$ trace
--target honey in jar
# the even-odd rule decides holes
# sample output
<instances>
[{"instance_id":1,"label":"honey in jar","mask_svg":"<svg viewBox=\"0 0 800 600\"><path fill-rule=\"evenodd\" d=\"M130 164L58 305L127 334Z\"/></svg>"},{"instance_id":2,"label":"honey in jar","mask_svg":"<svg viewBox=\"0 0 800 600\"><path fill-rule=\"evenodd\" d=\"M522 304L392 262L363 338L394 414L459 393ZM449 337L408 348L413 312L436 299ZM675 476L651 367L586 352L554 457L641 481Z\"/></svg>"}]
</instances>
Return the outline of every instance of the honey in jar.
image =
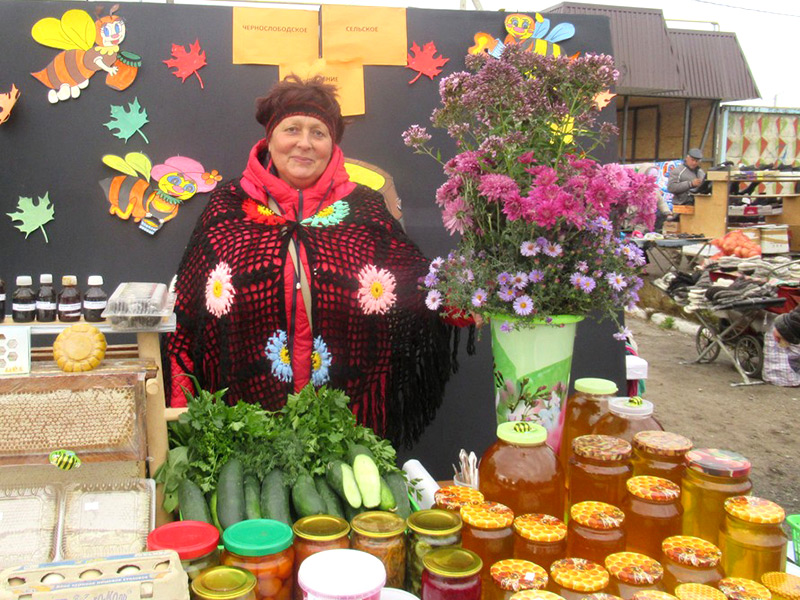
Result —
<instances>
[{"instance_id":1,"label":"honey in jar","mask_svg":"<svg viewBox=\"0 0 800 600\"><path fill-rule=\"evenodd\" d=\"M717 585L718 589L723 592L728 600L771 600L772 596L771 592L763 585L751 579L736 577L726 577L719 581Z\"/></svg>"},{"instance_id":2,"label":"honey in jar","mask_svg":"<svg viewBox=\"0 0 800 600\"><path fill-rule=\"evenodd\" d=\"M631 600L676 600L676 597L673 595L664 591L654 590L643 590L635 593L631 598Z\"/></svg>"},{"instance_id":3,"label":"honey in jar","mask_svg":"<svg viewBox=\"0 0 800 600\"><path fill-rule=\"evenodd\" d=\"M406 520L394 513L383 511L368 511L357 515L351 521L352 529L350 547L370 554L381 560L386 570L386 587L399 588L404 584L406 569Z\"/></svg>"},{"instance_id":4,"label":"honey in jar","mask_svg":"<svg viewBox=\"0 0 800 600\"><path fill-rule=\"evenodd\" d=\"M513 557L530 561L549 571L553 562L566 557L567 535L567 525L555 516L538 513L518 515L514 520L513 526L514 532Z\"/></svg>"},{"instance_id":5,"label":"honey in jar","mask_svg":"<svg viewBox=\"0 0 800 600\"><path fill-rule=\"evenodd\" d=\"M421 594L421 584L424 567L423 558L431 551L439 548L452 546L461 547L461 538L462 522L460 516L450 511L438 509L427 509L412 513L407 520L408 532L405 589L420 598Z\"/></svg>"},{"instance_id":6,"label":"honey in jar","mask_svg":"<svg viewBox=\"0 0 800 600\"><path fill-rule=\"evenodd\" d=\"M626 547L626 529L623 525L625 520L625 515L619 508L603 502L589 501L584 501L571 506L567 538L567 556L581 558L602 564L608 555L624 551Z\"/></svg>"},{"instance_id":7,"label":"honey in jar","mask_svg":"<svg viewBox=\"0 0 800 600\"><path fill-rule=\"evenodd\" d=\"M678 600L726 600L725 595L719 590L708 585L695 583L686 583L677 585L674 593Z\"/></svg>"},{"instance_id":8,"label":"honey in jar","mask_svg":"<svg viewBox=\"0 0 800 600\"><path fill-rule=\"evenodd\" d=\"M580 436L590 434L596 422L608 412L608 402L619 389L613 381L599 378L579 378L574 383L574 393L568 397L565 405L563 431L559 454L562 466L566 470L572 450L572 440Z\"/></svg>"},{"instance_id":9,"label":"honey in jar","mask_svg":"<svg viewBox=\"0 0 800 600\"><path fill-rule=\"evenodd\" d=\"M518 421L502 423L497 428L497 440L484 454L479 465L479 489L489 501L501 502L510 508L515 514L538 513L562 515L564 510L564 473L558 458L546 443L547 431L542 425Z\"/></svg>"},{"instance_id":10,"label":"honey in jar","mask_svg":"<svg viewBox=\"0 0 800 600\"><path fill-rule=\"evenodd\" d=\"M642 554L631 552L621 552L607 556L605 560L605 566L609 573L610 577L608 592L619 596L625 600L629 600L636 592L647 590L654 590L663 591L663 569L659 562Z\"/></svg>"},{"instance_id":11,"label":"honey in jar","mask_svg":"<svg viewBox=\"0 0 800 600\"><path fill-rule=\"evenodd\" d=\"M434 494L434 505L436 509L449 510L459 515L461 506L467 504L480 503L484 501L484 496L479 490L466 486L449 485L439 488Z\"/></svg>"},{"instance_id":12,"label":"honey in jar","mask_svg":"<svg viewBox=\"0 0 800 600\"><path fill-rule=\"evenodd\" d=\"M692 449L692 442L684 436L670 432L655 430L648 430L635 433L632 444L633 448L632 464L634 476L650 475L667 479L680 486L685 472L685 454Z\"/></svg>"},{"instance_id":13,"label":"honey in jar","mask_svg":"<svg viewBox=\"0 0 800 600\"><path fill-rule=\"evenodd\" d=\"M639 476L630 478L626 483L627 493L622 509L626 516L627 542L627 550L644 554L657 560L661 555L661 543L665 538L680 534L682 530L682 506L680 502L680 487L670 480L653 476Z\"/></svg>"},{"instance_id":14,"label":"honey in jar","mask_svg":"<svg viewBox=\"0 0 800 600\"><path fill-rule=\"evenodd\" d=\"M580 600L588 594L605 591L609 582L609 575L605 568L599 564L585 559L568 557L553 563L550 570L550 580L548 584L548 589L568 600Z\"/></svg>"},{"instance_id":15,"label":"honey in jar","mask_svg":"<svg viewBox=\"0 0 800 600\"><path fill-rule=\"evenodd\" d=\"M720 532L719 543L723 558L722 564L725 574L730 577L740 577L758 580L764 573L774 571L784 571L786 567L788 539L781 527L785 517L784 509L772 501L751 496L736 496L727 499L724 504L726 515Z\"/></svg>"},{"instance_id":16,"label":"honey in jar","mask_svg":"<svg viewBox=\"0 0 800 600\"><path fill-rule=\"evenodd\" d=\"M722 553L717 546L703 539L691 536L672 536L662 541L662 556L661 563L664 569L664 584L666 591L673 592L676 586L682 583L700 583L715 586L724 575L721 564Z\"/></svg>"},{"instance_id":17,"label":"honey in jar","mask_svg":"<svg viewBox=\"0 0 800 600\"><path fill-rule=\"evenodd\" d=\"M486 501L479 504L468 504L461 507L462 531L462 547L474 552L481 558L483 565L481 572L483 590L487 590L490 579L489 571L491 566L498 561L513 558L513 529L514 513L506 506L496 502Z\"/></svg>"},{"instance_id":18,"label":"honey in jar","mask_svg":"<svg viewBox=\"0 0 800 600\"><path fill-rule=\"evenodd\" d=\"M686 469L682 484L683 526L683 534L702 538L714 544L718 543L720 530L724 519L724 501L729 497L749 494L752 487L749 476L751 466L749 460L735 452L721 449L708 448L692 450L685 455Z\"/></svg>"},{"instance_id":19,"label":"honey in jar","mask_svg":"<svg viewBox=\"0 0 800 600\"><path fill-rule=\"evenodd\" d=\"M768 572L761 576L761 583L770 591L773 600L800 600L800 577L790 574L782 572Z\"/></svg>"},{"instance_id":20,"label":"honey in jar","mask_svg":"<svg viewBox=\"0 0 800 600\"><path fill-rule=\"evenodd\" d=\"M350 547L350 541L348 535L350 531L350 526L348 522L341 518L330 515L314 515L301 518L293 524L295 558L293 574L293 599L302 600L302 591L297 583L297 574L302 563L308 557L321 551L333 549L345 549Z\"/></svg>"},{"instance_id":21,"label":"honey in jar","mask_svg":"<svg viewBox=\"0 0 800 600\"><path fill-rule=\"evenodd\" d=\"M598 592L583 596L582 600L624 600L619 596L613 594L605 592Z\"/></svg>"},{"instance_id":22,"label":"honey in jar","mask_svg":"<svg viewBox=\"0 0 800 600\"><path fill-rule=\"evenodd\" d=\"M632 473L630 460L632 449L628 442L619 438L603 435L585 435L573 439L573 454L569 462L570 484L568 494L570 506L583 501L600 501L616 506L620 506L626 494L626 487L625 483Z\"/></svg>"},{"instance_id":23,"label":"honey in jar","mask_svg":"<svg viewBox=\"0 0 800 600\"><path fill-rule=\"evenodd\" d=\"M608 406L609 412L599 420L594 426L591 433L613 436L632 442L636 433L649 430L663 430L663 428L653 415L654 408L653 403L637 396L627 398L615 398L610 400Z\"/></svg>"},{"instance_id":24,"label":"honey in jar","mask_svg":"<svg viewBox=\"0 0 800 600\"><path fill-rule=\"evenodd\" d=\"M563 597L546 590L522 590L515 593L510 597L510 600L564 600Z\"/></svg>"},{"instance_id":25,"label":"honey in jar","mask_svg":"<svg viewBox=\"0 0 800 600\"><path fill-rule=\"evenodd\" d=\"M546 570L532 562L518 559L505 559L492 564L489 570L489 576L488 583L484 586L483 600L508 600L517 592L523 590L543 590L547 584L548 578Z\"/></svg>"}]
</instances>

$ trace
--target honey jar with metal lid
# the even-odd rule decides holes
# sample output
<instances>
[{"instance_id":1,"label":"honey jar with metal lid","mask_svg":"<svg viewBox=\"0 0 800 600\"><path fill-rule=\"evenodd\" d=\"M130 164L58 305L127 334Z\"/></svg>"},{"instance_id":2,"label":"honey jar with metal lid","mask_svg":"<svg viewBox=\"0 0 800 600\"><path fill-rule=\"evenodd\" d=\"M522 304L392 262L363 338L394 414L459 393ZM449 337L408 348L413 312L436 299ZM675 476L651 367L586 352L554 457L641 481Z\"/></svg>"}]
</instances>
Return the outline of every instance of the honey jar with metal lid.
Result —
<instances>
[{"instance_id":1,"label":"honey jar with metal lid","mask_svg":"<svg viewBox=\"0 0 800 600\"><path fill-rule=\"evenodd\" d=\"M479 556L473 552L462 548L439 548L426 554L423 560L424 566L421 583L421 598L435 598L439 600L480 600L482 592L480 572L482 568L482 562Z\"/></svg>"},{"instance_id":2,"label":"honey jar with metal lid","mask_svg":"<svg viewBox=\"0 0 800 600\"><path fill-rule=\"evenodd\" d=\"M300 566L305 559L312 555L325 550L338 549L346 549L350 547L350 525L346 520L332 515L311 515L298 520L293 524L294 540L293 545L295 552L293 597L296 600L302 600L302 591L297 583L297 576Z\"/></svg>"},{"instance_id":3,"label":"honey jar with metal lid","mask_svg":"<svg viewBox=\"0 0 800 600\"><path fill-rule=\"evenodd\" d=\"M557 561L552 564L550 571L550 581L547 589L562 596L567 600L579 600L588 594L605 591L609 583L609 575L605 568L599 564L585 559L568 557Z\"/></svg>"},{"instance_id":4,"label":"honey jar with metal lid","mask_svg":"<svg viewBox=\"0 0 800 600\"><path fill-rule=\"evenodd\" d=\"M626 530L625 523L626 517L622 510L607 503L594 501L584 501L571 506L567 538L567 556L587 559L602 565L608 555L624 551L626 547Z\"/></svg>"},{"instance_id":5,"label":"honey jar with metal lid","mask_svg":"<svg viewBox=\"0 0 800 600\"><path fill-rule=\"evenodd\" d=\"M489 569L496 562L513 557L513 529L514 513L506 506L496 502L487 501L477 504L470 504L462 506L460 512L463 524L462 533L462 547L475 552L482 559L483 567L481 574L484 591L488 586L490 578Z\"/></svg>"},{"instance_id":6,"label":"honey jar with metal lid","mask_svg":"<svg viewBox=\"0 0 800 600\"><path fill-rule=\"evenodd\" d=\"M351 522L351 548L365 552L374 556L382 562L386 570L386 586L399 589L404 584L406 569L406 520L396 514L385 511L369 511L356 515Z\"/></svg>"},{"instance_id":7,"label":"honey jar with metal lid","mask_svg":"<svg viewBox=\"0 0 800 600\"><path fill-rule=\"evenodd\" d=\"M639 591L652 590L663 591L663 568L659 562L643 554L631 552L620 552L606 557L605 566L609 573L610 577L608 592L628 599Z\"/></svg>"},{"instance_id":8,"label":"honey jar with metal lid","mask_svg":"<svg viewBox=\"0 0 800 600\"><path fill-rule=\"evenodd\" d=\"M668 479L648 475L631 477L626 483L627 495L621 507L626 516L627 550L641 553L656 559L661 556L661 543L665 538L681 534L683 509L680 500L680 487Z\"/></svg>"},{"instance_id":9,"label":"honey jar with metal lid","mask_svg":"<svg viewBox=\"0 0 800 600\"><path fill-rule=\"evenodd\" d=\"M762 575L761 579L761 583L771 592L773 600L800 600L800 577L790 574L782 572L769 572Z\"/></svg>"},{"instance_id":10,"label":"honey jar with metal lid","mask_svg":"<svg viewBox=\"0 0 800 600\"><path fill-rule=\"evenodd\" d=\"M601 501L619 507L626 494L625 482L633 474L630 459L632 451L631 445L626 440L604 435L586 435L573 439L573 454L569 461L570 485L568 492L569 506L585 501Z\"/></svg>"},{"instance_id":11,"label":"honey jar with metal lid","mask_svg":"<svg viewBox=\"0 0 800 600\"><path fill-rule=\"evenodd\" d=\"M784 511L776 502L751 496L735 496L727 499L724 504L726 514L719 536L719 542L722 553L722 566L726 576L747 578L757 580L766 572L777 571L784 571L786 567L788 538L781 527L785 517Z\"/></svg>"},{"instance_id":12,"label":"honey jar with metal lid","mask_svg":"<svg viewBox=\"0 0 800 600\"><path fill-rule=\"evenodd\" d=\"M523 590L542 590L547 586L548 578L546 570L532 562L518 559L504 559L491 565L489 569L489 579L483 589L483 600L508 600L517 592Z\"/></svg>"},{"instance_id":13,"label":"honey jar with metal lid","mask_svg":"<svg viewBox=\"0 0 800 600\"><path fill-rule=\"evenodd\" d=\"M461 505L479 503L484 501L484 496L479 490L466 486L450 485L438 489L434 494L434 498L435 508L439 509L448 510L459 513Z\"/></svg>"},{"instance_id":14,"label":"honey jar with metal lid","mask_svg":"<svg viewBox=\"0 0 800 600\"><path fill-rule=\"evenodd\" d=\"M680 486L685 472L685 456L693 447L691 440L684 436L675 433L657 430L646 430L635 434L632 443L633 450L632 463L634 476L650 475L665 478Z\"/></svg>"},{"instance_id":15,"label":"honey jar with metal lid","mask_svg":"<svg viewBox=\"0 0 800 600\"><path fill-rule=\"evenodd\" d=\"M598 592L583 596L581 600L623 600L620 596L613 594L605 592Z\"/></svg>"},{"instance_id":16,"label":"honey jar with metal lid","mask_svg":"<svg viewBox=\"0 0 800 600\"><path fill-rule=\"evenodd\" d=\"M450 511L438 509L427 509L412 513L407 520L408 533L405 589L418 597L421 595L421 581L424 568L423 559L428 552L441 547L455 546L461 547L461 540L462 520L458 514Z\"/></svg>"},{"instance_id":17,"label":"honey jar with metal lid","mask_svg":"<svg viewBox=\"0 0 800 600\"><path fill-rule=\"evenodd\" d=\"M522 590L513 594L509 600L564 600L564 598L552 592L545 590L534 590Z\"/></svg>"},{"instance_id":18,"label":"honey jar with metal lid","mask_svg":"<svg viewBox=\"0 0 800 600\"><path fill-rule=\"evenodd\" d=\"M644 590L635 593L631 598L631 600L676 600L676 597L668 592L656 590Z\"/></svg>"},{"instance_id":19,"label":"honey jar with metal lid","mask_svg":"<svg viewBox=\"0 0 800 600\"><path fill-rule=\"evenodd\" d=\"M714 586L722 579L724 575L721 565L722 554L719 548L706 540L692 536L672 536L662 541L662 556L661 563L664 569L664 584L666 591L673 592L676 586L682 583L701 583Z\"/></svg>"},{"instance_id":20,"label":"honey jar with metal lid","mask_svg":"<svg viewBox=\"0 0 800 600\"><path fill-rule=\"evenodd\" d=\"M676 586L675 595L679 600L726 600L725 595L719 590L709 585L696 583L684 583Z\"/></svg>"},{"instance_id":21,"label":"honey jar with metal lid","mask_svg":"<svg viewBox=\"0 0 800 600\"><path fill-rule=\"evenodd\" d=\"M718 589L724 593L728 600L771 600L772 596L771 592L763 585L751 579L738 577L726 577L719 581L717 585Z\"/></svg>"},{"instance_id":22,"label":"honey jar with metal lid","mask_svg":"<svg viewBox=\"0 0 800 600\"><path fill-rule=\"evenodd\" d=\"M191 583L191 595L194 600L256 600L255 590L257 582L256 576L248 570L229 566L214 566L200 573Z\"/></svg>"},{"instance_id":23,"label":"honey jar with metal lid","mask_svg":"<svg viewBox=\"0 0 800 600\"><path fill-rule=\"evenodd\" d=\"M513 524L514 534L513 557L531 561L548 571L553 562L566 557L567 535L567 527L565 523L556 517L539 513L533 513L516 516Z\"/></svg>"}]
</instances>

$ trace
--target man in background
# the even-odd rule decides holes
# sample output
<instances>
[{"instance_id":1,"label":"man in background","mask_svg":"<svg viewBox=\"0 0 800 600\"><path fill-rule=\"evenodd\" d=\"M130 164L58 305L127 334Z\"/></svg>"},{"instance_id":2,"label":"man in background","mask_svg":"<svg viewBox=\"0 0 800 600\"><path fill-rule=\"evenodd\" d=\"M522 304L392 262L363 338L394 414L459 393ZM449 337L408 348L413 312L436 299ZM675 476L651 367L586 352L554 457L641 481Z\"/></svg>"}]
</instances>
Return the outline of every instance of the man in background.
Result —
<instances>
[{"instance_id":1,"label":"man in background","mask_svg":"<svg viewBox=\"0 0 800 600\"><path fill-rule=\"evenodd\" d=\"M691 148L684 160L683 164L672 169L669 177L667 190L674 195L673 202L674 205L684 205L693 204L694 200L691 191L700 186L705 179L706 175L704 171L700 168L700 163L703 157L701 149L695 148Z\"/></svg>"}]
</instances>

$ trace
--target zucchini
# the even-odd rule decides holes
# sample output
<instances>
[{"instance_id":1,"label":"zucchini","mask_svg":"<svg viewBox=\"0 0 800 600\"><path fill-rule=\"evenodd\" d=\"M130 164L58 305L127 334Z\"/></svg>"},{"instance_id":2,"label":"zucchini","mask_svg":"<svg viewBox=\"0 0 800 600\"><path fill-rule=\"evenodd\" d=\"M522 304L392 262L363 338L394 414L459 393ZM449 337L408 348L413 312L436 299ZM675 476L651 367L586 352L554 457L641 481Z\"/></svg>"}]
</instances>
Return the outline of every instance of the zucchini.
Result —
<instances>
[{"instance_id":1,"label":"zucchini","mask_svg":"<svg viewBox=\"0 0 800 600\"><path fill-rule=\"evenodd\" d=\"M326 514L327 510L326 503L317 491L313 480L308 474L302 474L298 476L291 493L292 501L293 506L298 517L304 517L319 514Z\"/></svg>"},{"instance_id":2,"label":"zucchini","mask_svg":"<svg viewBox=\"0 0 800 600\"><path fill-rule=\"evenodd\" d=\"M346 501L344 504L345 519L350 523L354 517L359 514L365 511L364 507L352 508Z\"/></svg>"},{"instance_id":3,"label":"zucchini","mask_svg":"<svg viewBox=\"0 0 800 600\"><path fill-rule=\"evenodd\" d=\"M314 482L317 491L325 503L326 507L326 514L342 518L345 517L341 499L339 497L328 484L322 476L317 476Z\"/></svg>"},{"instance_id":4,"label":"zucchini","mask_svg":"<svg viewBox=\"0 0 800 600\"><path fill-rule=\"evenodd\" d=\"M331 487L345 502L345 504L353 508L359 508L362 504L361 494L355 479L352 467L341 460L333 460L328 465L326 472L326 481Z\"/></svg>"},{"instance_id":5,"label":"zucchini","mask_svg":"<svg viewBox=\"0 0 800 600\"><path fill-rule=\"evenodd\" d=\"M353 464L356 456L360 454L364 454L370 457L374 462L375 458L374 455L369 448L363 445L354 443L349 445L346 455L346 460L349 464Z\"/></svg>"},{"instance_id":6,"label":"zucchini","mask_svg":"<svg viewBox=\"0 0 800 600\"><path fill-rule=\"evenodd\" d=\"M385 511L392 511L396 508L397 504L394 498L393 494L386 481L382 476L380 479L380 498L379 509Z\"/></svg>"},{"instance_id":7,"label":"zucchini","mask_svg":"<svg viewBox=\"0 0 800 600\"><path fill-rule=\"evenodd\" d=\"M222 536L223 530L219 521L217 511L217 491L215 490L210 494L209 505L209 510L211 514L213 524L217 528Z\"/></svg>"},{"instance_id":8,"label":"zucchini","mask_svg":"<svg viewBox=\"0 0 800 600\"><path fill-rule=\"evenodd\" d=\"M236 458L232 458L221 467L217 487L217 514L223 530L245 519L245 504L243 467L241 461Z\"/></svg>"},{"instance_id":9,"label":"zucchini","mask_svg":"<svg viewBox=\"0 0 800 600\"><path fill-rule=\"evenodd\" d=\"M404 476L399 472L392 472L385 475L385 480L388 486L391 490L396 504L396 513L403 518L408 518L411 513L411 508L409 498L407 485Z\"/></svg>"},{"instance_id":10,"label":"zucchini","mask_svg":"<svg viewBox=\"0 0 800 600\"><path fill-rule=\"evenodd\" d=\"M177 490L181 519L199 521L212 524L211 514L209 508L202 491L195 483L187 479L180 480Z\"/></svg>"},{"instance_id":11,"label":"zucchini","mask_svg":"<svg viewBox=\"0 0 800 600\"><path fill-rule=\"evenodd\" d=\"M374 460L365 454L358 454L353 461L353 471L364 506L371 509L379 506L381 498L380 487L380 475Z\"/></svg>"},{"instance_id":12,"label":"zucchini","mask_svg":"<svg viewBox=\"0 0 800 600\"><path fill-rule=\"evenodd\" d=\"M246 519L261 519L260 496L260 484L257 478L253 475L247 475L244 480L245 508L245 515Z\"/></svg>"},{"instance_id":13,"label":"zucchini","mask_svg":"<svg viewBox=\"0 0 800 600\"><path fill-rule=\"evenodd\" d=\"M267 473L262 483L260 501L262 518L280 521L291 526L292 522L289 499L289 488L285 484L282 470L276 468Z\"/></svg>"}]
</instances>

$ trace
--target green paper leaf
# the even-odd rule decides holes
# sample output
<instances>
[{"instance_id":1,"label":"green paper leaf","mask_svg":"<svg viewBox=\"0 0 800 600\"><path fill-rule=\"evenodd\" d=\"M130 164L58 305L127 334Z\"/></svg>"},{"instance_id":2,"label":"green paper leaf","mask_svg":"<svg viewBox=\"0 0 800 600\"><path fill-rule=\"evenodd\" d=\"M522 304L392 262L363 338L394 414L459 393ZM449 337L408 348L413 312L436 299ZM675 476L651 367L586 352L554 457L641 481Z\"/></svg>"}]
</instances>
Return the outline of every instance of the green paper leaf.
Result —
<instances>
[{"instance_id":1,"label":"green paper leaf","mask_svg":"<svg viewBox=\"0 0 800 600\"><path fill-rule=\"evenodd\" d=\"M14 221L21 221L21 225L14 226L25 234L26 240L30 233L37 229L41 229L46 242L49 243L45 230L43 226L54 219L54 209L49 199L49 194L47 191L44 197L38 197L35 203L32 198L26 197L19 197L17 205L18 212L6 214Z\"/></svg>"},{"instance_id":2,"label":"green paper leaf","mask_svg":"<svg viewBox=\"0 0 800 600\"><path fill-rule=\"evenodd\" d=\"M112 120L104 124L110 131L116 129L119 131L113 135L126 141L135 133L139 133L148 144L150 142L141 130L141 129L148 121L146 109L140 106L137 96L134 101L128 104L128 111L123 106L111 105L110 112Z\"/></svg>"}]
</instances>

